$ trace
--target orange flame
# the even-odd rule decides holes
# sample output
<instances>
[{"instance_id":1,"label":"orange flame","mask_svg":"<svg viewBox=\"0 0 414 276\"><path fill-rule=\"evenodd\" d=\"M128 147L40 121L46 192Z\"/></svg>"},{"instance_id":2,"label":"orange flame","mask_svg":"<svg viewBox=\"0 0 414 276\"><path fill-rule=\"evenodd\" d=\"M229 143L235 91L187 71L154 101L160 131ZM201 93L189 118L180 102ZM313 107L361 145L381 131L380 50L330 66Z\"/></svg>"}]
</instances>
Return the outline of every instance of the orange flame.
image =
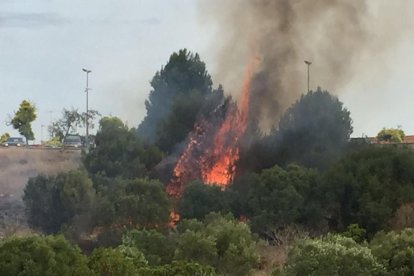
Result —
<instances>
[{"instance_id":1,"label":"orange flame","mask_svg":"<svg viewBox=\"0 0 414 276\"><path fill-rule=\"evenodd\" d=\"M205 134L211 125L204 121L201 121L195 124L194 130L189 136L189 141L186 148L181 155L173 171L173 177L170 184L167 187L167 193L171 196L178 197L182 194L185 184L192 180L201 179L204 183L212 185L218 185L223 189L229 185L233 180L236 172L236 163L239 158L239 142L246 129L249 107L249 95L252 77L257 64L257 59L253 58L247 66L243 83L241 97L239 101L239 108L235 107L229 109L223 122L219 128L215 131L213 142L199 155L196 154L203 140L208 139Z\"/></svg>"}]
</instances>

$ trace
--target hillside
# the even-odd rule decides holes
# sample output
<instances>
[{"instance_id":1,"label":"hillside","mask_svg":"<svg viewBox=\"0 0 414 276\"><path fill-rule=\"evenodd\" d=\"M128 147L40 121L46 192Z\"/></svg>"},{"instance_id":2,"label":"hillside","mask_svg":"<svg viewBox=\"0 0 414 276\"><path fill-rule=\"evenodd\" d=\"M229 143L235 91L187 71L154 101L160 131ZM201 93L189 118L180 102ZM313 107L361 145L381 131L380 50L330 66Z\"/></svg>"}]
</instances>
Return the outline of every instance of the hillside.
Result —
<instances>
[{"instance_id":1,"label":"hillside","mask_svg":"<svg viewBox=\"0 0 414 276\"><path fill-rule=\"evenodd\" d=\"M75 151L44 149L8 148L0 148L0 236L16 231L20 230L25 228L24 217L24 207L21 198L23 194L24 188L29 178L37 176L39 174L53 175L59 172L66 171L79 167L81 160L81 151Z\"/></svg>"}]
</instances>

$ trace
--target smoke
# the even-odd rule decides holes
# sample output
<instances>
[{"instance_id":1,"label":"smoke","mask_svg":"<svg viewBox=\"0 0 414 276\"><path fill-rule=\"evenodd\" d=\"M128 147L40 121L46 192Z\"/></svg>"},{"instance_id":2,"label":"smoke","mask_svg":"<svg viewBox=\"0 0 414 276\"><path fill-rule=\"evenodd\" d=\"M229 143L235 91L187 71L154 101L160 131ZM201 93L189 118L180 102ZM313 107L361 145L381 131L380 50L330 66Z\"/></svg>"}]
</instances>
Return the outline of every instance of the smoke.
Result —
<instances>
[{"instance_id":1,"label":"smoke","mask_svg":"<svg viewBox=\"0 0 414 276\"><path fill-rule=\"evenodd\" d=\"M200 4L201 16L204 24L215 25L217 30L214 48L218 49L216 67L213 73L213 79L223 84L225 91L235 95L239 92L244 68L253 53L262 61L252 81L250 112L260 124L261 130L266 130L275 125L283 112L303 93L307 92L307 77L305 60L311 61L310 72L310 89L314 91L319 84L332 93L339 93L340 89L349 82L357 70L365 67L359 62L374 51L376 56L388 48L397 35L395 31L386 31L386 23L375 19L381 16L382 11L385 15L386 10L374 10L367 1L357 0L234 0L208 0ZM378 35L378 30L384 31L385 35Z\"/></svg>"}]
</instances>

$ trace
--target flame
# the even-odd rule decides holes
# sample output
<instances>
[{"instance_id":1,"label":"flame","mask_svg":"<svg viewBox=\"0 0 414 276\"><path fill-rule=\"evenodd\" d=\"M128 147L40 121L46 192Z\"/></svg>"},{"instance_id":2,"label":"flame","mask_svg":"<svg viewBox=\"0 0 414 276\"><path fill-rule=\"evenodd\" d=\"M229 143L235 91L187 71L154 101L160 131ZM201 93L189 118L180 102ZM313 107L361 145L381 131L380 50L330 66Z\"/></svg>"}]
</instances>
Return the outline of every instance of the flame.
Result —
<instances>
[{"instance_id":1,"label":"flame","mask_svg":"<svg viewBox=\"0 0 414 276\"><path fill-rule=\"evenodd\" d=\"M171 181L167 188L167 193L171 196L178 197L182 194L185 184L192 180L201 179L204 183L212 185L218 185L223 189L229 185L233 180L236 172L236 163L239 158L239 142L246 129L249 107L249 95L252 76L258 62L257 58L252 58L246 69L241 93L241 97L238 102L240 106L231 105L227 111L226 116L219 128L204 119L195 124L194 130L190 133L187 146L182 153L173 171L173 176ZM210 136L206 133L214 133L212 142Z\"/></svg>"}]
</instances>

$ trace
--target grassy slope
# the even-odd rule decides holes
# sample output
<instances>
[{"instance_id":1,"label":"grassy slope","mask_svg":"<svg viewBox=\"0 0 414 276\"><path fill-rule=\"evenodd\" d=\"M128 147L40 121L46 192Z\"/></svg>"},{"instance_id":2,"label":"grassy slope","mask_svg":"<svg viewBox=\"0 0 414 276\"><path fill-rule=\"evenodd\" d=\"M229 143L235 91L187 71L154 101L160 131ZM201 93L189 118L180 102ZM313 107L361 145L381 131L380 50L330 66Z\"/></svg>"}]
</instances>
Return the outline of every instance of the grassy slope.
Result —
<instances>
[{"instance_id":1,"label":"grassy slope","mask_svg":"<svg viewBox=\"0 0 414 276\"><path fill-rule=\"evenodd\" d=\"M80 151L67 151L43 149L9 148L0 148L0 237L6 235L26 229L24 214L24 207L21 198L23 194L25 185L30 177L34 177L39 174L52 175L65 171L78 168L81 163L81 155Z\"/></svg>"}]
</instances>

